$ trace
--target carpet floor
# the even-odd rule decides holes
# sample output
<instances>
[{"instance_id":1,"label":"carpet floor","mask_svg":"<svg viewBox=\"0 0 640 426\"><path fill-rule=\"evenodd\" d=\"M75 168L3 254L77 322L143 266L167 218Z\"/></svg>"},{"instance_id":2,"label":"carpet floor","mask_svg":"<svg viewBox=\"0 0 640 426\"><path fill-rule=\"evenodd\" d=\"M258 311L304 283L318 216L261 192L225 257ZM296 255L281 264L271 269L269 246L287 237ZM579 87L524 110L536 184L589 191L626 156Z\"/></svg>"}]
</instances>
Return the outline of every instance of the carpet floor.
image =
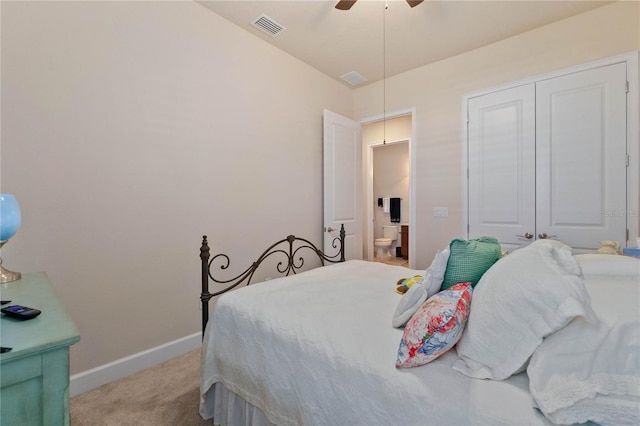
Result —
<instances>
[{"instance_id":1,"label":"carpet floor","mask_svg":"<svg viewBox=\"0 0 640 426\"><path fill-rule=\"evenodd\" d=\"M105 385L70 399L70 422L72 426L111 426L182 425L186 426L211 425L211 423L203 420L198 413L199 403L199 384L200 350L198 349L117 381Z\"/></svg>"}]
</instances>

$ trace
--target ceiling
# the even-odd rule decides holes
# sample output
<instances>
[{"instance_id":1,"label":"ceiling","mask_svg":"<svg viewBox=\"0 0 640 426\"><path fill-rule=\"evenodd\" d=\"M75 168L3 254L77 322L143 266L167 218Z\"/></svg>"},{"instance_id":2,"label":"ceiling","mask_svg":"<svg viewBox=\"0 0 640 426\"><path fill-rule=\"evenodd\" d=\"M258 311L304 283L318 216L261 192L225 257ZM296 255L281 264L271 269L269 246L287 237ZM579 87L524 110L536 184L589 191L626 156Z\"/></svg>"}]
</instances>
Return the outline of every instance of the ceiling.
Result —
<instances>
[{"instance_id":1,"label":"ceiling","mask_svg":"<svg viewBox=\"0 0 640 426\"><path fill-rule=\"evenodd\" d=\"M354 70L368 80L360 86L424 65L467 52L511 36L600 7L611 2L587 0L517 0L513 1L485 0L456 1L452 0L427 0L413 9L403 0L360 0L347 12L333 8L337 1L331 0L231 1L203 0L198 3L258 37L308 64L329 76L353 88L339 77ZM273 36L250 24L263 13L286 29Z\"/></svg>"}]
</instances>

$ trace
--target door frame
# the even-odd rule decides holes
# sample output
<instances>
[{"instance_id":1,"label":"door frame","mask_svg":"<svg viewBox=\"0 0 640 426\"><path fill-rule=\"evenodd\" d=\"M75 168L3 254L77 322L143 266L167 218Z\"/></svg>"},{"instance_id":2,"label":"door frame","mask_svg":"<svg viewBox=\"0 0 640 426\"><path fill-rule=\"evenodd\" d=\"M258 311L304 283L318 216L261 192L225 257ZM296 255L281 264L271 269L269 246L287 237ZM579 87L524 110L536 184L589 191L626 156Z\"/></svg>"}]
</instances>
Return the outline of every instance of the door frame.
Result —
<instances>
[{"instance_id":1,"label":"door frame","mask_svg":"<svg viewBox=\"0 0 640 426\"><path fill-rule=\"evenodd\" d=\"M640 186L640 140L639 136L640 118L640 101L638 65L640 61L640 50L638 50L566 68L465 94L462 99L462 180L463 184L462 193L462 235L468 239L469 210L468 185L469 168L468 149L468 102L472 98L490 93L565 75L617 63L626 63L628 84L627 105L627 152L628 156L627 179L627 218L628 240L623 244L626 248L630 241L634 241L639 236L640 202L639 194Z\"/></svg>"},{"instance_id":2,"label":"door frame","mask_svg":"<svg viewBox=\"0 0 640 426\"><path fill-rule=\"evenodd\" d=\"M367 180L366 178L367 192L366 209L365 216L367 227L367 260L374 261L374 228L373 224L374 220L373 173L373 159L374 149L384 146L393 144L408 143L407 148L410 153L411 147L411 137L387 141L382 141L376 142L367 146L367 155L366 166ZM411 195L411 184L413 180L411 176L411 166L410 166L409 189ZM411 212L412 201L409 195L409 211ZM409 231L411 234L411 223L410 221ZM410 244L412 239L410 234L409 239ZM411 163L411 156L409 153L410 161ZM411 248L408 253L411 254Z\"/></svg>"},{"instance_id":3,"label":"door frame","mask_svg":"<svg viewBox=\"0 0 640 426\"><path fill-rule=\"evenodd\" d=\"M408 255L409 268L414 268L416 256L415 250L416 244L415 213L416 215L416 190L415 186L416 160L416 145L414 142L416 139L416 107L401 109L374 116L364 118L359 121L362 126L385 120L411 115L411 137L386 142L388 143L407 142L409 150L409 165L410 169L409 178L409 257ZM383 144L383 141L379 141L366 148L366 159L364 159L364 171L367 177L362 181L366 183L365 216L365 221L366 249L364 252L368 261L374 261L373 216L373 146L379 146Z\"/></svg>"}]
</instances>

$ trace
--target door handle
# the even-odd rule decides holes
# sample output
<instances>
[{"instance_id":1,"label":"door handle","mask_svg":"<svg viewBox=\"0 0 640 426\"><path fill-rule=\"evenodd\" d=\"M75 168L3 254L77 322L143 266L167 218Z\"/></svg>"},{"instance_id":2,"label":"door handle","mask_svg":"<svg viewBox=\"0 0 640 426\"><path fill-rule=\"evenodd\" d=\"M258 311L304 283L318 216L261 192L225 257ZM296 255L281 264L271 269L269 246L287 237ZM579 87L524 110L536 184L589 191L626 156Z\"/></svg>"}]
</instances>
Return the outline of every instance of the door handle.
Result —
<instances>
[{"instance_id":1,"label":"door handle","mask_svg":"<svg viewBox=\"0 0 640 426\"><path fill-rule=\"evenodd\" d=\"M558 236L556 235L549 235L546 233L542 232L538 234L538 238L541 239L548 239L553 238Z\"/></svg>"},{"instance_id":2,"label":"door handle","mask_svg":"<svg viewBox=\"0 0 640 426\"><path fill-rule=\"evenodd\" d=\"M337 230L331 227L326 227L325 230L325 232L329 232L330 233L335 231Z\"/></svg>"},{"instance_id":3,"label":"door handle","mask_svg":"<svg viewBox=\"0 0 640 426\"><path fill-rule=\"evenodd\" d=\"M515 236L524 238L528 239L532 239L533 238L533 234L531 232L527 232L523 235L517 235Z\"/></svg>"}]
</instances>

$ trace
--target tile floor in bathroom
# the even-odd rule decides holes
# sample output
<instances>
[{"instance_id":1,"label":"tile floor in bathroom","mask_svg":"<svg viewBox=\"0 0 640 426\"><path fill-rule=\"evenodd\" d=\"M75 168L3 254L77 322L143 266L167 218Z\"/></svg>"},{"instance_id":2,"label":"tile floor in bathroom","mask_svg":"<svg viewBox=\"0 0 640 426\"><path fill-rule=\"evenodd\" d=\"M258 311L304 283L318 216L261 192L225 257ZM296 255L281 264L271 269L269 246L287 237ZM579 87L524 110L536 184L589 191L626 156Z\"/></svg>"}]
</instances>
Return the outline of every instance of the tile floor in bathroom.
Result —
<instances>
[{"instance_id":1,"label":"tile floor in bathroom","mask_svg":"<svg viewBox=\"0 0 640 426\"><path fill-rule=\"evenodd\" d=\"M390 256L390 257L381 258L375 257L373 261L378 262L392 265L408 267L408 260L401 257Z\"/></svg>"}]
</instances>

